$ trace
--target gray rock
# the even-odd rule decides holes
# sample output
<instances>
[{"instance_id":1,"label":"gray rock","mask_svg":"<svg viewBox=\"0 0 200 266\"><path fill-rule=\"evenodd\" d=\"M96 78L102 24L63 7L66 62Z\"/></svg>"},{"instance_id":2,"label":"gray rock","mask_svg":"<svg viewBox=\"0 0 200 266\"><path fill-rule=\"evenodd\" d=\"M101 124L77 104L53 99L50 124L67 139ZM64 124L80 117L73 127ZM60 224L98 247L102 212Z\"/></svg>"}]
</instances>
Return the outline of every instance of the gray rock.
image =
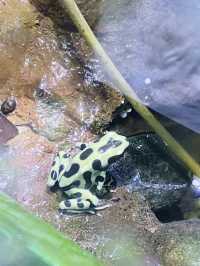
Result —
<instances>
[{"instance_id":1,"label":"gray rock","mask_svg":"<svg viewBox=\"0 0 200 266\"><path fill-rule=\"evenodd\" d=\"M108 171L110 175L116 177L118 184L127 184L128 191L137 191L142 193L150 204L151 208L155 210L172 205L180 200L184 196L187 191L190 191L190 174L173 156L168 150L166 146L160 138L154 134L141 134L129 138L130 145L122 158L121 158L110 166Z\"/></svg>"},{"instance_id":2,"label":"gray rock","mask_svg":"<svg viewBox=\"0 0 200 266\"><path fill-rule=\"evenodd\" d=\"M4 115L0 113L0 144L4 144L5 143L9 140L15 137L18 133L18 131L15 125L10 122Z\"/></svg>"},{"instance_id":3,"label":"gray rock","mask_svg":"<svg viewBox=\"0 0 200 266\"><path fill-rule=\"evenodd\" d=\"M164 266L200 266L200 255L199 251L200 241L200 220L189 220L187 221L175 222L163 225L157 231L157 232L152 235L152 243L155 249L155 252L160 255L161 259L161 264Z\"/></svg>"},{"instance_id":4,"label":"gray rock","mask_svg":"<svg viewBox=\"0 0 200 266\"><path fill-rule=\"evenodd\" d=\"M144 103L153 109L166 115L171 118L200 133L199 106L199 71L200 53L198 47L200 39L199 28L200 19L199 14L199 1L195 0L189 1L173 0L167 1L153 0L142 0L138 1L132 0L127 0L121 1L112 0L104 2L104 13L99 19L95 29L99 38L108 53L122 74L132 86Z\"/></svg>"}]
</instances>

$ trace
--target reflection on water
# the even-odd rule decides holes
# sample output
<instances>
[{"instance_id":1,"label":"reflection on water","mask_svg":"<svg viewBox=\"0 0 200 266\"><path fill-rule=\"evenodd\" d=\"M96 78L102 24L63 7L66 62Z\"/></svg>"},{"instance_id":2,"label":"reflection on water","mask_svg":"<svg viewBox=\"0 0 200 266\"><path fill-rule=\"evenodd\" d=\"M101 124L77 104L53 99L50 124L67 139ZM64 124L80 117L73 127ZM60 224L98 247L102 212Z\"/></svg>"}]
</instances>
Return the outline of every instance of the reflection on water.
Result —
<instances>
[{"instance_id":1,"label":"reflection on water","mask_svg":"<svg viewBox=\"0 0 200 266\"><path fill-rule=\"evenodd\" d=\"M199 76L200 72L200 52L199 48L200 36L199 32L200 16L200 4L198 0L187 1L181 0L169 0L165 1L155 0L142 0L138 1L130 0L113 0L104 2L105 7L103 15L100 19L96 28L97 34L109 54L123 75L133 87L144 103L153 109L173 119L200 133L200 122L199 118L200 108L200 80Z\"/></svg>"}]
</instances>

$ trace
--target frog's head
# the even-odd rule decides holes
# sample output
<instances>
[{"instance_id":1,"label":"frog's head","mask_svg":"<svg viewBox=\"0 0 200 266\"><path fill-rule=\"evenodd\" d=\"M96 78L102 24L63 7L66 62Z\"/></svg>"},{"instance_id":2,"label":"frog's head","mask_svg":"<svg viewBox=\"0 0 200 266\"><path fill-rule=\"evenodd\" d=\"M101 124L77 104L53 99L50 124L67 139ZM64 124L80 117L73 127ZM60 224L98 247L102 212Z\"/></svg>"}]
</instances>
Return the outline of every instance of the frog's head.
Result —
<instances>
[{"instance_id":1,"label":"frog's head","mask_svg":"<svg viewBox=\"0 0 200 266\"><path fill-rule=\"evenodd\" d=\"M59 182L61 175L61 174L64 169L62 162L63 158L65 160L65 164L67 168L68 161L68 157L69 157L65 152L61 151L55 156L55 157L53 161L51 171L48 177L47 187L51 188L55 187L58 182Z\"/></svg>"},{"instance_id":2,"label":"frog's head","mask_svg":"<svg viewBox=\"0 0 200 266\"><path fill-rule=\"evenodd\" d=\"M100 156L105 157L108 159L108 164L110 164L114 162L120 156L121 156L129 145L129 143L126 138L125 136L120 135L113 131L109 131L111 132L108 132L101 138L99 142L95 143L97 144L96 152L98 152Z\"/></svg>"}]
</instances>

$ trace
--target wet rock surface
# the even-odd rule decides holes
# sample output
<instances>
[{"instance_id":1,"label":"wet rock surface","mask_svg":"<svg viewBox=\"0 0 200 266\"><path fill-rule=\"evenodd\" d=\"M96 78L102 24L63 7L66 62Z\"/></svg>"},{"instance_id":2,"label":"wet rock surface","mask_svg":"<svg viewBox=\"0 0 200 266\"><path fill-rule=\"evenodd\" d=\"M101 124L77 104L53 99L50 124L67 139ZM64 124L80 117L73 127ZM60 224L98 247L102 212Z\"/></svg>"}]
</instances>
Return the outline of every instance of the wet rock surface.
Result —
<instances>
[{"instance_id":1,"label":"wet rock surface","mask_svg":"<svg viewBox=\"0 0 200 266\"><path fill-rule=\"evenodd\" d=\"M96 215L71 216L59 214L58 210L59 198L59 194L47 192L46 186L47 178L53 157L56 152L56 146L45 138L36 134L26 127L20 127L18 136L9 141L6 146L1 147L0 152L1 177L0 185L0 189L9 194L25 207L29 211L52 224L60 231L78 243L83 247L91 251L99 257L104 259L108 265L120 265L123 261L129 263L134 259L142 265L156 265L152 262L158 261L152 254L148 240L151 234L160 226L158 220L152 212L144 198L138 193L129 194L125 188L119 188L113 194L112 199L104 199L105 203L112 206L100 212Z\"/></svg>"},{"instance_id":2,"label":"wet rock surface","mask_svg":"<svg viewBox=\"0 0 200 266\"><path fill-rule=\"evenodd\" d=\"M3 102L1 106L1 112L5 115L7 115L12 112L16 109L16 102L15 97L11 97L13 96L9 97L4 101Z\"/></svg>"},{"instance_id":3,"label":"wet rock surface","mask_svg":"<svg viewBox=\"0 0 200 266\"><path fill-rule=\"evenodd\" d=\"M18 134L18 130L17 129L4 115L0 113L0 145L3 144L5 144L8 140L13 138Z\"/></svg>"},{"instance_id":4,"label":"wet rock surface","mask_svg":"<svg viewBox=\"0 0 200 266\"><path fill-rule=\"evenodd\" d=\"M188 2L178 0L162 1L141 0L137 1L132 0L118 1L112 0L110 1L104 1L104 13L99 19L95 28L98 37L101 41L106 50L123 75L128 81L145 104L157 111L168 116L199 133L200 132L199 111L199 62L200 54L197 48L200 36L198 33L199 17L199 2L195 0Z\"/></svg>"},{"instance_id":5,"label":"wet rock surface","mask_svg":"<svg viewBox=\"0 0 200 266\"><path fill-rule=\"evenodd\" d=\"M77 30L68 16L62 9L62 5L58 3L60 1L55 1L47 0L49 1L41 0L31 0L31 1L42 13L51 17L56 23L58 26L63 27L69 28L74 31L78 31ZM78 5L81 11L89 24L89 25L93 27L96 23L98 19L102 14L103 11L102 6L103 0L77 0L76 2Z\"/></svg>"},{"instance_id":6,"label":"wet rock surface","mask_svg":"<svg viewBox=\"0 0 200 266\"><path fill-rule=\"evenodd\" d=\"M122 158L121 158L115 163L110 166L108 170L109 174L115 176L119 185L122 184L127 184L128 191L140 191L148 201L152 209L157 210L164 207L168 207L180 201L185 194L191 190L190 186L191 182L189 173L171 154L162 140L155 134L150 133L146 134L141 134L128 138L130 145Z\"/></svg>"},{"instance_id":7,"label":"wet rock surface","mask_svg":"<svg viewBox=\"0 0 200 266\"><path fill-rule=\"evenodd\" d=\"M129 265L153 265L151 266L159 265L159 259L163 260L164 265L175 265L174 262L181 263L177 265L192 265L190 264L180 264L192 256L195 263L198 258L197 248L199 243L196 237L196 231L199 225L197 221L195 224L184 222L161 225L155 216L151 211L149 205L143 196L137 192L129 193L126 188L119 188L113 193L112 198L104 201L112 206L100 212L96 215L70 216L59 214L57 209L59 201L59 195L54 193L49 194L46 190L47 175L48 175L52 159L55 153L56 146L49 142L45 138L35 134L29 129L21 127L18 136L8 142L9 146L5 146L0 150L1 154L1 176L3 173L3 178L0 183L1 189L9 194L19 202L28 210L52 224L59 230L98 256L104 259L107 265L120 265L125 262ZM190 248L191 253L184 252L180 260L179 256L182 249L183 242L185 246L183 250ZM186 236L187 242L184 242L182 236ZM133 259L136 264L132 264ZM175 242L177 245L171 245Z\"/></svg>"},{"instance_id":8,"label":"wet rock surface","mask_svg":"<svg viewBox=\"0 0 200 266\"><path fill-rule=\"evenodd\" d=\"M161 226L158 230L153 236L153 244L156 251L161 257L161 264L164 266L170 266L174 265L181 266L188 266L192 265L197 266L200 264L200 257L199 253L200 237L199 231L200 225L200 220L189 220L187 221L175 222L164 225L166 226Z\"/></svg>"},{"instance_id":9,"label":"wet rock surface","mask_svg":"<svg viewBox=\"0 0 200 266\"><path fill-rule=\"evenodd\" d=\"M0 75L1 85L0 100L3 101L9 96L14 95L19 105L17 113L20 118L31 113L29 117L34 116L34 120L22 121L24 123L33 123L36 129L49 139L64 141L67 133L68 135L75 126L77 132L86 131L91 127L97 131L112 119L112 113L121 102L122 98L119 93L111 89L93 85L86 86L84 80L83 66L81 62L72 52L70 33L66 31L59 29L51 19L39 12L34 5L31 5L29 1L20 1L10 0L0 4L1 37L0 46L1 53L0 62L5 67ZM23 105L33 107L22 114L18 114ZM19 9L14 8L18 2ZM49 117L52 112L52 118ZM25 104L28 100L29 104ZM97 130L95 124L97 124Z\"/></svg>"}]
</instances>

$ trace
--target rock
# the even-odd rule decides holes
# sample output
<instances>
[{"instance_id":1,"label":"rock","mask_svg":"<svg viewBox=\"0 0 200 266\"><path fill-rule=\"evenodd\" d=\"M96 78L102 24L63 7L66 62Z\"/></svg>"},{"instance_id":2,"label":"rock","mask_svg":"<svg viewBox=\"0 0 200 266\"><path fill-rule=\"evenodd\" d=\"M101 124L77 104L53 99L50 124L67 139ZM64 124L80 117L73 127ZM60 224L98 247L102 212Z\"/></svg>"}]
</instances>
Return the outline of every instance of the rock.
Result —
<instances>
[{"instance_id":1,"label":"rock","mask_svg":"<svg viewBox=\"0 0 200 266\"><path fill-rule=\"evenodd\" d=\"M16 105L17 105L15 97L11 96L12 97L9 97L5 100L3 102L1 106L1 112L5 115L7 115L12 112L16 109Z\"/></svg>"},{"instance_id":2,"label":"rock","mask_svg":"<svg viewBox=\"0 0 200 266\"><path fill-rule=\"evenodd\" d=\"M9 140L15 137L18 133L18 131L14 124L11 123L5 116L0 113L0 145L3 144L4 144Z\"/></svg>"},{"instance_id":3,"label":"rock","mask_svg":"<svg viewBox=\"0 0 200 266\"><path fill-rule=\"evenodd\" d=\"M113 116L113 120L109 127L109 130L117 131L118 133L126 136L129 137L143 133L148 133L153 132L152 127L149 125L147 123L137 112L133 110L130 114L129 112L127 116L125 119L119 119L119 113L117 113L118 109L114 112ZM174 129L178 127L178 124L171 120L151 110L153 114L162 124L168 131L173 133ZM184 131L183 130L183 126L182 128L179 124L180 130Z\"/></svg>"},{"instance_id":4,"label":"rock","mask_svg":"<svg viewBox=\"0 0 200 266\"><path fill-rule=\"evenodd\" d=\"M41 197L44 193L46 185L46 177L50 167L51 163L52 157L56 147L49 142L44 138L32 132L29 128L21 127L18 135L7 143L6 149L0 149L1 167L1 179L0 186L3 191L9 194L20 202L23 202L24 205L28 204L35 195L43 202L46 198L41 199Z\"/></svg>"},{"instance_id":5,"label":"rock","mask_svg":"<svg viewBox=\"0 0 200 266\"><path fill-rule=\"evenodd\" d=\"M76 30L76 28L72 28L73 23L66 13L62 10L61 5L55 2L42 0L33 0L34 5L44 14L50 16L54 20L56 24L62 27L67 27L71 29ZM96 23L96 22L101 15L103 10L102 11L102 6L103 0L79 0L75 2L78 4L78 5L82 13L86 19L89 24L89 25L93 27Z\"/></svg>"},{"instance_id":6,"label":"rock","mask_svg":"<svg viewBox=\"0 0 200 266\"><path fill-rule=\"evenodd\" d=\"M76 52L71 44L71 40L67 32L55 26L50 18L39 13L34 6L27 1L22 1L18 2L18 9L16 9L16 0L8 0L5 5L0 4L1 37L0 46L0 63L5 66L0 75L1 84L0 101L14 94L18 103L17 110L13 115L16 119L12 120L23 120L22 123L32 123L36 131L50 140L64 142L67 135L71 135L73 139L77 135L79 136L88 131L92 128L95 132L100 132L112 119L112 112L120 105L123 98L118 92L102 85L87 85L84 80L84 66L81 59L76 57ZM26 110L23 110L22 106L26 106ZM29 104L31 108L27 108Z\"/></svg>"},{"instance_id":7,"label":"rock","mask_svg":"<svg viewBox=\"0 0 200 266\"><path fill-rule=\"evenodd\" d=\"M191 182L190 177L190 173L174 157L168 150L167 147L161 139L157 135L150 133L152 134L141 134L129 138L130 145L122 158L110 166L108 170L110 175L115 176L119 184L127 184L128 191L137 191L143 194L148 201L152 209L156 210L173 205L174 203L178 203L188 190L189 192Z\"/></svg>"},{"instance_id":8,"label":"rock","mask_svg":"<svg viewBox=\"0 0 200 266\"><path fill-rule=\"evenodd\" d=\"M113 263L118 263L136 261L144 266L155 265L152 261L157 260L151 252L151 248L149 247L148 240L152 233L155 232L160 225L157 219L150 209L144 198L138 193L128 194L124 188L118 188L113 195L113 199L105 199L104 202L112 205L103 211L95 215L70 216L59 214L58 210L59 200L59 196L54 193L48 193L46 188L47 178L54 155L56 152L56 148L55 144L51 143L44 138L34 133L27 127L20 127L18 136L8 142L8 146L4 149L0 148L1 168L1 172L0 189L13 197L28 210L52 224L60 231L77 242L84 248L88 249L106 261L107 265L113 265Z\"/></svg>"},{"instance_id":9,"label":"rock","mask_svg":"<svg viewBox=\"0 0 200 266\"><path fill-rule=\"evenodd\" d=\"M0 19L1 23L0 30L0 64L4 66L0 74L1 86L1 90L0 97L4 98L9 95L16 95L17 90L19 95L22 89L29 91L30 83L23 79L22 66L25 67L25 62L27 59L25 56L25 52L35 36L35 27L37 19L37 15L32 5L27 1L7 0L9 1L1 1L0 6Z\"/></svg>"},{"instance_id":10,"label":"rock","mask_svg":"<svg viewBox=\"0 0 200 266\"><path fill-rule=\"evenodd\" d=\"M94 251L96 255L104 259L107 265L121 265L124 263L127 265L155 265L156 257L152 255L151 251L152 251L148 241L151 234L155 232L160 225L157 219L150 209L148 204L142 196L138 193L128 194L125 188L118 188L113 195L113 202L111 199L112 206L98 214L102 216L91 216L85 224L89 229L89 224L92 224L91 236L87 234L84 238L88 240L92 236L94 246L92 248L91 245L92 241L88 243L90 247ZM147 260L151 260L151 263L147 264ZM109 204L109 201L105 202Z\"/></svg>"},{"instance_id":11,"label":"rock","mask_svg":"<svg viewBox=\"0 0 200 266\"><path fill-rule=\"evenodd\" d=\"M173 265L182 266L189 266L193 265L196 266L200 265L200 256L199 252L200 240L200 220L189 220L187 221L174 222L161 226L152 236L152 243L155 249L155 252L160 255L161 259L161 264L164 266L175 266Z\"/></svg>"},{"instance_id":12,"label":"rock","mask_svg":"<svg viewBox=\"0 0 200 266\"><path fill-rule=\"evenodd\" d=\"M192 191L189 193L185 194L185 196L181 201L179 205L180 209L183 214L184 219L200 218L200 205L199 190L199 186L198 189L198 195L196 189L193 185L192 187Z\"/></svg>"},{"instance_id":13,"label":"rock","mask_svg":"<svg viewBox=\"0 0 200 266\"><path fill-rule=\"evenodd\" d=\"M98 37L109 55L127 81L131 84L137 94L142 101L153 109L171 118L189 128L199 133L200 132L199 109L199 64L200 54L197 48L200 40L200 35L197 34L200 20L198 11L198 1L192 0L186 4L180 1L162 1L158 0L154 1L144 0L139 1L131 0L117 1L111 0L104 2L103 12L96 25L95 30ZM97 75L101 76L101 71L97 71Z\"/></svg>"}]
</instances>

